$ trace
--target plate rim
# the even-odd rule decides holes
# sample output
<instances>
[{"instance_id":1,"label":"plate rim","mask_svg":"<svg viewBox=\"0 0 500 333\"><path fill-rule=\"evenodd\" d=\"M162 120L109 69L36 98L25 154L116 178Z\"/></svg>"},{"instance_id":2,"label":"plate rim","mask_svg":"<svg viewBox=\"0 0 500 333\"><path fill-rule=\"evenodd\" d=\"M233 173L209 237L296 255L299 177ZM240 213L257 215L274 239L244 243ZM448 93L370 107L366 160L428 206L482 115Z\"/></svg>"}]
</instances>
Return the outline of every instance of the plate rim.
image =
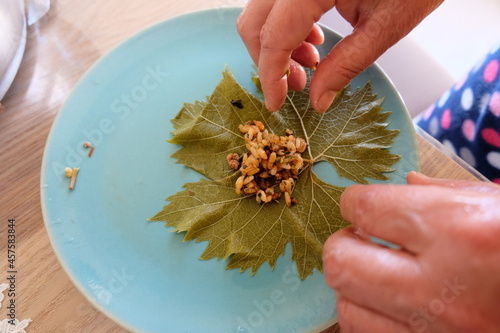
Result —
<instances>
[{"instance_id":1,"label":"plate rim","mask_svg":"<svg viewBox=\"0 0 500 333\"><path fill-rule=\"evenodd\" d=\"M83 73L74 86L59 109L51 125L44 147L41 165L39 189L40 197L40 203L44 225L52 250L56 257L59 264L68 277L71 282L85 299L96 309L110 319L119 326L131 332L140 332L138 328L131 326L113 313L107 308L102 306L94 297L88 293L83 284L76 276L72 269L70 269L69 264L63 257L49 223L48 202L44 188L46 174L49 163L48 159L49 151L52 141L65 109L70 102L78 92L83 83L96 68L104 61L111 58L123 48L151 32L152 30L160 28L164 23L212 12L215 10L230 11L242 10L244 7L225 7L223 8L211 8L192 11L175 15L144 27L120 41L103 54Z\"/></svg>"},{"instance_id":2,"label":"plate rim","mask_svg":"<svg viewBox=\"0 0 500 333\"><path fill-rule=\"evenodd\" d=\"M49 218L47 194L44 190L45 178L49 167L50 161L48 161L49 150L65 109L69 103L79 91L83 83L96 68L104 61L111 58L128 44L132 44L143 36L160 27L167 22L183 19L202 14L217 11L233 12L236 11L242 12L243 7L234 7L211 8L187 12L173 16L147 26L125 38L113 46L104 54L100 57L83 73L68 95L55 116L45 143L41 164L40 183L40 200L43 220L47 235L53 251L59 263L71 282L86 300L100 312L110 319L117 325L132 332L140 332L138 327L131 326L120 317L116 315L106 307L102 306L85 288L82 281L78 278L73 270L69 267L69 263L64 259L54 233L51 229ZM391 86L393 94L397 97L398 104L401 106L405 119L409 124L413 123L409 115L407 107L400 93L396 88L393 82L376 62L370 66L376 67L378 71ZM323 330L338 322L336 313L335 317L317 329ZM411 138L412 143L417 149L416 140L416 132L411 125L411 133L407 133ZM344 36L322 23L318 23L322 28L327 30L342 38ZM417 168L420 169L420 157L417 153Z\"/></svg>"}]
</instances>

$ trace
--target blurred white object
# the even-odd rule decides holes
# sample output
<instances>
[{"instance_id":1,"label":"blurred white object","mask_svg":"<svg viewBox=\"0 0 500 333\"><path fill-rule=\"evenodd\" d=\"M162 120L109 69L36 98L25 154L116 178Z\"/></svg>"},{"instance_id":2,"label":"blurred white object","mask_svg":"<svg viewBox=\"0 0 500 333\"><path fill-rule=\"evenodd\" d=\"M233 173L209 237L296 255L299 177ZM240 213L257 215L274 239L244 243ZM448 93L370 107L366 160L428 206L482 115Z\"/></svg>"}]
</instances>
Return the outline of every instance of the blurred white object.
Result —
<instances>
[{"instance_id":1,"label":"blurred white object","mask_svg":"<svg viewBox=\"0 0 500 333\"><path fill-rule=\"evenodd\" d=\"M452 74L455 80L459 80L480 61L486 56L488 52L500 42L500 0L486 0L464 1L458 0L456 1L446 1L408 35L412 40L426 50L444 67Z\"/></svg>"},{"instance_id":2,"label":"blurred white object","mask_svg":"<svg viewBox=\"0 0 500 333\"><path fill-rule=\"evenodd\" d=\"M32 25L32 24L37 22L40 19L47 13L50 8L50 0L29 0L28 15L28 25Z\"/></svg>"},{"instance_id":3,"label":"blurred white object","mask_svg":"<svg viewBox=\"0 0 500 333\"><path fill-rule=\"evenodd\" d=\"M0 97L1 101L13 81L20 65L24 52L26 44L27 28L28 24L33 24L46 14L50 6L50 0L30 0L27 16L25 11L24 0L1 0L0 5Z\"/></svg>"},{"instance_id":4,"label":"blurred white object","mask_svg":"<svg viewBox=\"0 0 500 333\"><path fill-rule=\"evenodd\" d=\"M26 41L26 28L27 24L24 13L24 1L4 1L0 1L0 36L2 36L0 43L0 101L10 86L17 72L23 55Z\"/></svg>"}]
</instances>

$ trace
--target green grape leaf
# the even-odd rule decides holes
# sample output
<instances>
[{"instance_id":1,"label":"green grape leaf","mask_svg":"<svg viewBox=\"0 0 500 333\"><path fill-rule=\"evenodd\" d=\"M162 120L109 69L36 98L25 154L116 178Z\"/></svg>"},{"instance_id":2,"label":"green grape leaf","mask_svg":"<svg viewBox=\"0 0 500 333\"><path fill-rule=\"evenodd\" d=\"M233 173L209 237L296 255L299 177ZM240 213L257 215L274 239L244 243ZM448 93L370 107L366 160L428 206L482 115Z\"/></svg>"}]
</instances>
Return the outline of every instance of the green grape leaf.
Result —
<instances>
[{"instance_id":1,"label":"green grape leaf","mask_svg":"<svg viewBox=\"0 0 500 333\"><path fill-rule=\"evenodd\" d=\"M171 120L172 123L175 129L177 129L172 132L175 136L176 130L180 131L184 128L192 126L199 116L203 110L207 103L202 101L196 101L195 104L185 103L183 107L179 112L174 119Z\"/></svg>"},{"instance_id":2,"label":"green grape leaf","mask_svg":"<svg viewBox=\"0 0 500 333\"><path fill-rule=\"evenodd\" d=\"M157 221L168 221L167 226L175 227L176 232L186 232L185 240L209 241L207 247L200 259L229 259L228 268L251 269L253 274L266 260L273 268L278 257L283 254L287 243L291 242L294 249L292 259L297 262L299 276L304 277L312 274L314 268L321 270L321 248L326 238L335 231L348 225L340 216L339 201L343 188L324 183L308 168L302 175L293 192L299 203L291 209L281 199L279 203L265 204L258 204L254 198L236 195L234 189L237 173L219 181L202 180L196 183L187 183L184 190L167 199L172 202L151 219Z\"/></svg>"},{"instance_id":3,"label":"green grape leaf","mask_svg":"<svg viewBox=\"0 0 500 333\"><path fill-rule=\"evenodd\" d=\"M341 216L339 206L340 195L345 188L325 183L313 171L312 164L322 161L332 164L340 177L345 177L359 183L368 183L367 178L387 180L385 173L393 171L391 167L400 157L390 153L389 148L400 131L386 129L389 112L382 112L382 100L372 93L370 83L351 92L349 87L341 91L330 108L323 115L314 111L309 102L308 85L303 92L289 92L285 104L278 112L270 113L261 99L251 94L237 83L227 67L221 81L206 102L186 103L172 122L174 126L173 137L169 142L183 146L172 156L181 163L199 172L210 179L184 185L184 190L168 198L169 204L149 220L154 221L164 221L177 232L186 232L185 240L207 241L207 247L200 259L226 259L228 269L251 270L253 275L265 261L274 269L277 258L283 254L288 243L292 246L292 258L296 263L300 277L304 279L316 269L322 271L321 253L323 244L330 235L349 224ZM288 128L307 142L308 148L302 155L311 162L300 174L293 191L298 204L288 207L283 200L266 204L258 204L254 197L235 194L235 183L240 174L229 167L225 157L233 151L241 155L246 152L244 136L237 127L250 120L260 120L271 134L283 135Z\"/></svg>"}]
</instances>

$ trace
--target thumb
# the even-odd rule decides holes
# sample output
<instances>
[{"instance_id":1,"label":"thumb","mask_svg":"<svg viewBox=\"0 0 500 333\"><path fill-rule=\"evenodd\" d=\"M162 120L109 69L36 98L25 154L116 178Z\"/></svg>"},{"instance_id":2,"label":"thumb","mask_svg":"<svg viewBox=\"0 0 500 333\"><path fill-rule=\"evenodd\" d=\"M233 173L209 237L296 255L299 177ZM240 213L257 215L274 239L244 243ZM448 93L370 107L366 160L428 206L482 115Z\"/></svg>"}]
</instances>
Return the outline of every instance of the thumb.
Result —
<instances>
[{"instance_id":1,"label":"thumb","mask_svg":"<svg viewBox=\"0 0 500 333\"><path fill-rule=\"evenodd\" d=\"M404 36L398 36L391 32L384 32L384 29L377 22L370 18L366 23L356 27L352 34L345 37L333 47L329 54L321 61L312 79L310 89L310 96L313 107L319 112L324 112L329 108L336 94L348 84L356 76L376 61L384 52Z\"/></svg>"},{"instance_id":2,"label":"thumb","mask_svg":"<svg viewBox=\"0 0 500 333\"><path fill-rule=\"evenodd\" d=\"M421 0L417 1L397 0L387 0L385 1L374 1L358 3L355 12L351 6L356 6L356 2L346 2L345 6L336 5L339 12L353 25L354 29L352 33L344 38L332 48L331 52L322 60L312 78L310 89L310 96L313 107L320 112L324 112L331 104L337 92L346 86L351 80L374 62L387 50L407 34L444 0Z\"/></svg>"},{"instance_id":3,"label":"thumb","mask_svg":"<svg viewBox=\"0 0 500 333\"><path fill-rule=\"evenodd\" d=\"M461 180L441 179L433 178L429 177L417 172L413 171L407 175L407 181L409 185L417 185L436 186L452 188L492 194L493 195L500 195L500 186L496 184L492 183L485 182L479 181L467 181Z\"/></svg>"}]
</instances>

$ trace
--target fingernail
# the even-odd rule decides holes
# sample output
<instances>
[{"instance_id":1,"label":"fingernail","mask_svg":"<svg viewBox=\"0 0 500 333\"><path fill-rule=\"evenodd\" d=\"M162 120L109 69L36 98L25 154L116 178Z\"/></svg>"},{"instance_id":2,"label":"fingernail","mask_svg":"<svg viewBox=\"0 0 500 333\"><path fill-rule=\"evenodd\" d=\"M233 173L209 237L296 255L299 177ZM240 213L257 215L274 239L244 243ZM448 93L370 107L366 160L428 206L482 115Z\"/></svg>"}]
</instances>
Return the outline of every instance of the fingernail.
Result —
<instances>
[{"instance_id":1,"label":"fingernail","mask_svg":"<svg viewBox=\"0 0 500 333\"><path fill-rule=\"evenodd\" d=\"M324 92L320 97L317 102L318 112L323 113L330 107L337 93L337 92L329 90L329 91Z\"/></svg>"}]
</instances>

